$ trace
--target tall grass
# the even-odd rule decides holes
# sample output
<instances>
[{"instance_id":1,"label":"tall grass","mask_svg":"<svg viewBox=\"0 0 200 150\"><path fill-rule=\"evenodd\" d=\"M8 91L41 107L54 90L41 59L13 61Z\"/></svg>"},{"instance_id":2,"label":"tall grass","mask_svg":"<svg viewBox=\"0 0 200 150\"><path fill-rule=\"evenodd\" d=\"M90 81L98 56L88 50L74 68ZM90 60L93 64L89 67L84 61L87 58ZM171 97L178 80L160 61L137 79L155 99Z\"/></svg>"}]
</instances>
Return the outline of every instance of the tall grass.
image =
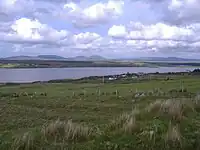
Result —
<instances>
[{"instance_id":1,"label":"tall grass","mask_svg":"<svg viewBox=\"0 0 200 150\"><path fill-rule=\"evenodd\" d=\"M181 120L183 116L183 110L184 106L183 108L184 104L183 101L179 100L176 100L170 99L165 101L164 101L161 106L161 111L168 114L168 115L172 117L173 120Z\"/></svg>"},{"instance_id":2,"label":"tall grass","mask_svg":"<svg viewBox=\"0 0 200 150\"><path fill-rule=\"evenodd\" d=\"M199 109L200 107L200 94L199 93L197 94L196 95L194 99L195 108Z\"/></svg>"},{"instance_id":3,"label":"tall grass","mask_svg":"<svg viewBox=\"0 0 200 150\"><path fill-rule=\"evenodd\" d=\"M37 133L31 132L27 132L19 136L14 138L14 143L13 141L12 148L10 149L15 150L35 150L40 149L41 143L43 141L41 141L39 136L36 136Z\"/></svg>"},{"instance_id":4,"label":"tall grass","mask_svg":"<svg viewBox=\"0 0 200 150\"><path fill-rule=\"evenodd\" d=\"M166 134L166 138L165 139L167 143L176 143L181 145L182 141L181 140L181 135L180 130L178 125L172 125L172 124L170 121L168 128L168 130Z\"/></svg>"},{"instance_id":5,"label":"tall grass","mask_svg":"<svg viewBox=\"0 0 200 150\"><path fill-rule=\"evenodd\" d=\"M123 125L122 130L126 133L133 133L136 129L138 126L136 122L136 118L133 116L131 117L127 120L126 121Z\"/></svg>"},{"instance_id":6,"label":"tall grass","mask_svg":"<svg viewBox=\"0 0 200 150\"><path fill-rule=\"evenodd\" d=\"M184 106L188 104L186 102L185 100L173 99L169 99L167 100L158 100L150 104L146 109L149 113L152 112L157 112L161 115L163 114L167 114L169 116L174 120L181 120L183 116Z\"/></svg>"},{"instance_id":7,"label":"tall grass","mask_svg":"<svg viewBox=\"0 0 200 150\"><path fill-rule=\"evenodd\" d=\"M156 141L158 138L162 138L160 142L167 143L166 146L170 147L172 142L179 145L177 146L182 146L182 138L179 126L180 121L183 119L185 109L191 108L193 109L195 105L199 105L199 98L195 98L193 101L190 99L179 99L157 100L154 102L149 104L146 108L142 109L135 108L129 113L124 113L115 118L108 123L105 130L103 129L101 133L121 133L125 135L131 136L136 135L136 136L140 135L145 142L147 137L143 136L143 134L148 134L149 140L155 143L149 143L156 145ZM42 126L42 128L39 133L35 134L31 132L27 132L20 136L16 138L13 143L12 150L36 150L42 146L46 145L50 145L54 143L57 144L76 144L77 142L88 141L92 141L91 139L98 135L94 129L84 125L73 123L72 120L62 121L58 119ZM150 125L150 127L146 127L149 123L152 118L148 118L149 116L148 114L146 118L146 113L151 113L151 115L159 115L159 118L164 116L165 117L167 116L170 121L168 127L165 124L166 118L163 124L162 123L158 125L158 128L152 128L152 126L157 126L157 124ZM141 118L144 119L144 122L141 122ZM176 125L172 124L172 122L176 122ZM165 139L163 141L163 133L165 135L164 137ZM163 129L156 130L161 127ZM140 128L142 130L136 130ZM148 143L143 143L144 144L149 144Z\"/></svg>"},{"instance_id":8,"label":"tall grass","mask_svg":"<svg viewBox=\"0 0 200 150\"><path fill-rule=\"evenodd\" d=\"M17 137L15 137L12 145L12 149L15 150L36 150L41 149L41 148L46 146L47 145L62 143L62 144L65 143L73 142L71 143L87 140L92 136L94 135L94 130L91 128L77 124L73 123L71 120L64 122L66 121L55 120L57 121L52 122L49 124L44 125L41 130L36 132L37 131L31 132L27 132Z\"/></svg>"},{"instance_id":9,"label":"tall grass","mask_svg":"<svg viewBox=\"0 0 200 150\"><path fill-rule=\"evenodd\" d=\"M152 112L156 112L160 111L161 107L163 102L160 100L156 100L155 102L151 103L150 104L146 109L146 110L148 113Z\"/></svg>"},{"instance_id":10,"label":"tall grass","mask_svg":"<svg viewBox=\"0 0 200 150\"><path fill-rule=\"evenodd\" d=\"M77 141L86 140L93 135L94 130L93 129L86 126L84 126L74 123L70 120L66 121L68 122L57 120L54 122L53 122L46 126L43 126L42 131L43 135L46 139L47 140L52 140L52 139L56 141L60 140L69 141Z\"/></svg>"},{"instance_id":11,"label":"tall grass","mask_svg":"<svg viewBox=\"0 0 200 150\"><path fill-rule=\"evenodd\" d=\"M52 122L49 124L43 126L41 131L46 140L54 139L55 140L63 139L65 136L65 130L66 122L58 120L57 120L53 122Z\"/></svg>"},{"instance_id":12,"label":"tall grass","mask_svg":"<svg viewBox=\"0 0 200 150\"><path fill-rule=\"evenodd\" d=\"M138 125L136 119L136 114L137 116L140 112L139 109L136 108L134 109L129 113L124 113L119 116L111 121L107 126L107 131L121 131L125 133L133 133L138 127Z\"/></svg>"}]
</instances>

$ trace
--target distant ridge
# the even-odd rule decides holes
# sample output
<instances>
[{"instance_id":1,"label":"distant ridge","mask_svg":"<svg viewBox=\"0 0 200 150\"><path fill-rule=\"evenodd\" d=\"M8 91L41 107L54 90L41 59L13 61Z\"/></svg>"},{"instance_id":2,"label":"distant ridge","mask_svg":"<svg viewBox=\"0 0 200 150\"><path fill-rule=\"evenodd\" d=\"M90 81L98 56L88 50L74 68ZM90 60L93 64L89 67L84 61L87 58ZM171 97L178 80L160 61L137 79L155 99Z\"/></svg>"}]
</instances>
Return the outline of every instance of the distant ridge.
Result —
<instances>
[{"instance_id":1,"label":"distant ridge","mask_svg":"<svg viewBox=\"0 0 200 150\"><path fill-rule=\"evenodd\" d=\"M37 59L37 57L27 56L19 55L21 56L14 56L3 58L0 59L9 60L26 60Z\"/></svg>"},{"instance_id":2,"label":"distant ridge","mask_svg":"<svg viewBox=\"0 0 200 150\"><path fill-rule=\"evenodd\" d=\"M172 57L147 57L145 58L141 58L141 59L153 61L199 61L200 59L192 59L186 58Z\"/></svg>"},{"instance_id":3,"label":"distant ridge","mask_svg":"<svg viewBox=\"0 0 200 150\"><path fill-rule=\"evenodd\" d=\"M51 59L62 60L67 58L61 56L55 55L38 55L37 57L41 59Z\"/></svg>"},{"instance_id":4,"label":"distant ridge","mask_svg":"<svg viewBox=\"0 0 200 150\"><path fill-rule=\"evenodd\" d=\"M84 56L79 56L68 58L69 60L80 61L103 61L108 59L105 58L97 55L93 55L88 57Z\"/></svg>"},{"instance_id":5,"label":"distant ridge","mask_svg":"<svg viewBox=\"0 0 200 150\"><path fill-rule=\"evenodd\" d=\"M161 61L160 62L164 61L165 62L172 62L170 61L174 62L179 61L177 62L184 61L184 62L187 61L185 62L192 61L200 61L200 59L194 59L186 58L172 57L142 57L138 58L133 58L119 59L122 60L137 61L145 61L149 62L147 61L153 62L153 61L157 62Z\"/></svg>"},{"instance_id":6,"label":"distant ridge","mask_svg":"<svg viewBox=\"0 0 200 150\"><path fill-rule=\"evenodd\" d=\"M83 56L79 56L66 58L61 56L55 55L45 55L31 56L27 56L22 55L18 56L14 56L3 58L0 59L7 60L58 60L73 61L101 61L106 60L106 58L96 55L88 56L90 57Z\"/></svg>"},{"instance_id":7,"label":"distant ridge","mask_svg":"<svg viewBox=\"0 0 200 150\"><path fill-rule=\"evenodd\" d=\"M112 59L107 59L101 56L97 55L87 56L89 57L84 56L68 57L68 58L56 55L45 55L31 56L27 56L21 55L19 56L15 56L3 58L0 58L0 59L7 60L53 60L74 61L108 61L135 61L158 62L191 62L200 61L200 59L180 58L178 57L148 57L134 58L130 58Z\"/></svg>"}]
</instances>

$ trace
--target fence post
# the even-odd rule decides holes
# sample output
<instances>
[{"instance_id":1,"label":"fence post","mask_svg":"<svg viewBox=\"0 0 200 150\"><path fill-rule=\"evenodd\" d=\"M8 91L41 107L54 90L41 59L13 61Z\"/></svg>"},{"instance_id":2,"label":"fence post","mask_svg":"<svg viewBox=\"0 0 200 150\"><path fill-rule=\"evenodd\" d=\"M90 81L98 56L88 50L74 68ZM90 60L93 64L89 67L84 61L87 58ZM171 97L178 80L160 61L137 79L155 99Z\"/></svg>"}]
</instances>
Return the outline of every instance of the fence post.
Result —
<instances>
[{"instance_id":1,"label":"fence post","mask_svg":"<svg viewBox=\"0 0 200 150\"><path fill-rule=\"evenodd\" d=\"M98 90L98 92L99 98L101 96L101 92L99 88Z\"/></svg>"},{"instance_id":2,"label":"fence post","mask_svg":"<svg viewBox=\"0 0 200 150\"><path fill-rule=\"evenodd\" d=\"M114 93L116 93L116 97L118 97L118 90L116 88L116 92Z\"/></svg>"}]
</instances>

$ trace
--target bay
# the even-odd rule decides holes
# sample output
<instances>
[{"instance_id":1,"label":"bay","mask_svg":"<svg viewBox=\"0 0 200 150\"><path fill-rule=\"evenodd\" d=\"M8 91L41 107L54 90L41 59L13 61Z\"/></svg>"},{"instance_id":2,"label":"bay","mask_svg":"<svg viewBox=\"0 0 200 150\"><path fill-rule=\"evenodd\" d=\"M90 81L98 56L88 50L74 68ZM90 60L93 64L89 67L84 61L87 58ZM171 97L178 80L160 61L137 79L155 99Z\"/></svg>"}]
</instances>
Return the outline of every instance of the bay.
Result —
<instances>
[{"instance_id":1,"label":"bay","mask_svg":"<svg viewBox=\"0 0 200 150\"><path fill-rule=\"evenodd\" d=\"M8 82L19 83L23 82L24 83L39 81L46 81L60 79L75 79L92 76L98 76L113 75L127 73L127 72L134 73L142 72L145 73L151 73L158 72L162 73L169 72L182 72L190 70L192 70L195 68L175 67L159 67L155 68L143 67L90 67L86 68L40 68L20 69L0 69L0 83L6 83Z\"/></svg>"}]
</instances>

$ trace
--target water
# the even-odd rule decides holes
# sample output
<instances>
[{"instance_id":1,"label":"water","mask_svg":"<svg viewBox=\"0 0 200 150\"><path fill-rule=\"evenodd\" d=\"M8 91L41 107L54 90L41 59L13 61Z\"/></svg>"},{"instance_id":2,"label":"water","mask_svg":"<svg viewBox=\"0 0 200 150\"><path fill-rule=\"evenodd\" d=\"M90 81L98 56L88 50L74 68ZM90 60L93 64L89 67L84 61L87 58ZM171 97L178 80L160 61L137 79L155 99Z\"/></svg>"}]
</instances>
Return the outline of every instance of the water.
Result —
<instances>
[{"instance_id":1,"label":"water","mask_svg":"<svg viewBox=\"0 0 200 150\"><path fill-rule=\"evenodd\" d=\"M111 75L120 74L129 72L132 73L136 73L141 72L146 73L161 72L159 73L170 72L180 72L189 70L193 70L195 68L191 68L171 67L161 67L157 68L139 67L107 67L109 68L101 67L95 68L97 67L93 68L41 68L21 69L0 69L0 83L13 82L17 83L18 82L23 82L25 83L37 81L45 81L59 79L76 79L84 77L92 76L96 76Z\"/></svg>"}]
</instances>

